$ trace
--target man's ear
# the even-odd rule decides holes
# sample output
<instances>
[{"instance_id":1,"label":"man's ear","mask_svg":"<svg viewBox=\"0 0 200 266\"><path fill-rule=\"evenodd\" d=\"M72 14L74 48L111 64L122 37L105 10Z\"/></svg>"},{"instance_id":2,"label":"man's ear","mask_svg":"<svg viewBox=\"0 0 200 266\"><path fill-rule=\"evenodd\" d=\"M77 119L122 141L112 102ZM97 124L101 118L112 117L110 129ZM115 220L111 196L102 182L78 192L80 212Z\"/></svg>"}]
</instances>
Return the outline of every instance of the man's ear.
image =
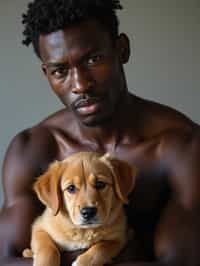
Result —
<instances>
[{"instance_id":1,"label":"man's ear","mask_svg":"<svg viewBox=\"0 0 200 266\"><path fill-rule=\"evenodd\" d=\"M126 34L122 33L121 33L118 38L117 41L117 47L119 55L120 60L122 64L126 64L129 60L130 54L130 44L129 39Z\"/></svg>"},{"instance_id":2,"label":"man's ear","mask_svg":"<svg viewBox=\"0 0 200 266\"><path fill-rule=\"evenodd\" d=\"M101 159L108 165L111 170L114 177L114 184L117 195L121 200L123 203L127 204L128 202L128 196L133 189L135 185L136 180L136 176L138 171L136 167L132 166L126 162L110 156L111 155L105 154Z\"/></svg>"},{"instance_id":3,"label":"man's ear","mask_svg":"<svg viewBox=\"0 0 200 266\"><path fill-rule=\"evenodd\" d=\"M47 74L47 65L43 63L42 62L41 66L42 71L46 77Z\"/></svg>"},{"instance_id":4,"label":"man's ear","mask_svg":"<svg viewBox=\"0 0 200 266\"><path fill-rule=\"evenodd\" d=\"M63 167L61 162L57 161L50 165L50 166L48 170L43 175L39 176L37 180L34 184L33 188L37 195L40 201L45 205L52 210L53 215L57 215L58 212L61 206L61 197L60 184L60 180L63 170L62 172Z\"/></svg>"}]
</instances>

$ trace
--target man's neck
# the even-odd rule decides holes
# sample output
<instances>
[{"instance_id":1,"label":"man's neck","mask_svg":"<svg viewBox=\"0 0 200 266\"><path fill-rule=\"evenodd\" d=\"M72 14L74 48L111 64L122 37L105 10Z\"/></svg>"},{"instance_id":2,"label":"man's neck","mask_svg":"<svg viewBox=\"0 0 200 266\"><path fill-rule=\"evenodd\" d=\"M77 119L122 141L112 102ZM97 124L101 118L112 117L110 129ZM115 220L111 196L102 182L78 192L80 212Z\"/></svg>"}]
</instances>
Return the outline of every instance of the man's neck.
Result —
<instances>
[{"instance_id":1,"label":"man's neck","mask_svg":"<svg viewBox=\"0 0 200 266\"><path fill-rule=\"evenodd\" d=\"M100 124L99 126L91 127L83 125L79 123L77 126L77 130L79 131L79 135L84 139L89 142L91 142L95 143L100 146L110 145L115 146L120 142L122 137L123 137L124 131L129 128L128 123L129 123L130 115L130 102L132 101L132 97L129 93L118 105L115 112L109 120L104 123Z\"/></svg>"}]
</instances>

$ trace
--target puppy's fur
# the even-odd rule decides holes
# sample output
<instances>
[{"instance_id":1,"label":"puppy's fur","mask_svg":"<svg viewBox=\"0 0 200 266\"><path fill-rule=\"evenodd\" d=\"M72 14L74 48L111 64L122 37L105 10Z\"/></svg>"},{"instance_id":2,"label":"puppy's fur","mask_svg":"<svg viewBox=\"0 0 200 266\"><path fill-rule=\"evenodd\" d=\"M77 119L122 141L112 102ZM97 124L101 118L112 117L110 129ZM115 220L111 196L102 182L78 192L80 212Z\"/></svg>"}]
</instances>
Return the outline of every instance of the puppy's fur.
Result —
<instances>
[{"instance_id":1,"label":"puppy's fur","mask_svg":"<svg viewBox=\"0 0 200 266\"><path fill-rule=\"evenodd\" d=\"M126 218L123 209L123 204L128 202L127 196L133 189L135 182L136 170L125 162L112 158L107 155L102 156L96 153L90 152L81 152L73 155L61 162L57 161L51 164L47 172L38 178L34 185L34 189L39 199L47 207L42 215L37 218L32 227L32 231L31 250L25 250L22 254L26 257L32 254L34 259L34 266L60 266L60 251L65 250L70 250L86 249L88 250L78 257L72 266L101 266L110 262L112 258L116 256L124 246L127 240L127 227Z\"/></svg>"}]
</instances>

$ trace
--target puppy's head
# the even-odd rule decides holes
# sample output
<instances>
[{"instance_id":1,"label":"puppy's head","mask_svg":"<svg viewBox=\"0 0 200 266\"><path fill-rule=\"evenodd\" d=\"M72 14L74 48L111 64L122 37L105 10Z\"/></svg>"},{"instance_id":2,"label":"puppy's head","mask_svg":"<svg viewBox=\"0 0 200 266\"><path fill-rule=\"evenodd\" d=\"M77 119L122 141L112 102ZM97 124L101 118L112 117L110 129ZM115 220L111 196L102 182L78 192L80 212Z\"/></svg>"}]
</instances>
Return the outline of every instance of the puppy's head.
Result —
<instances>
[{"instance_id":1,"label":"puppy's head","mask_svg":"<svg viewBox=\"0 0 200 266\"><path fill-rule=\"evenodd\" d=\"M40 176L34 186L34 188L39 198L47 207L51 209L55 216L59 211L59 210L67 212L72 222L79 227L94 227L99 226L105 223L123 203L128 203L128 195L133 189L135 182L136 170L125 162L106 155L102 156L96 153L90 152L81 152L73 155L61 162L56 162L51 165L49 169L44 175Z\"/></svg>"}]
</instances>

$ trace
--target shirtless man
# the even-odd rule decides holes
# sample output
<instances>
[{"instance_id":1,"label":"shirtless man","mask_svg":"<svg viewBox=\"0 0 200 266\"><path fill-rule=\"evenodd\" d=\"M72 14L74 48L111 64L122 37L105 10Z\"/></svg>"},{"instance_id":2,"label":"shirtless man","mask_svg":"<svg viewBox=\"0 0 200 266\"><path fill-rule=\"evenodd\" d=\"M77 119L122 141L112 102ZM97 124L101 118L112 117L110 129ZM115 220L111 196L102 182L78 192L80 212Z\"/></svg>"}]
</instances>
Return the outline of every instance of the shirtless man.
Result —
<instances>
[{"instance_id":1,"label":"shirtless man","mask_svg":"<svg viewBox=\"0 0 200 266\"><path fill-rule=\"evenodd\" d=\"M180 113L165 106L142 99L128 92L123 66L129 59L129 43L126 34L118 34L118 25L115 10L121 8L119 1L105 0L70 1L66 0L36 0L29 6L23 22L25 29L25 45L32 43L36 53L42 62L42 69L55 93L65 105L64 109L52 115L35 126L24 131L17 135L11 143L6 154L3 169L3 184L5 200L0 217L0 246L1 266L11 265L24 266L32 265L32 260L21 258L22 250L30 245L30 226L33 220L43 209L32 193L31 187L36 177L46 170L49 164L54 160L62 160L72 153L82 151L94 151L102 153L108 152L119 158L137 166L139 170L136 187L130 198L130 202L127 212L130 224L135 228L135 243L129 246L134 256L128 263L114 264L128 266L200 266L200 166L199 162L200 154L200 141L199 126L194 123ZM70 254L66 254L65 260L70 258ZM71 265L65 261L64 265Z\"/></svg>"}]
</instances>

